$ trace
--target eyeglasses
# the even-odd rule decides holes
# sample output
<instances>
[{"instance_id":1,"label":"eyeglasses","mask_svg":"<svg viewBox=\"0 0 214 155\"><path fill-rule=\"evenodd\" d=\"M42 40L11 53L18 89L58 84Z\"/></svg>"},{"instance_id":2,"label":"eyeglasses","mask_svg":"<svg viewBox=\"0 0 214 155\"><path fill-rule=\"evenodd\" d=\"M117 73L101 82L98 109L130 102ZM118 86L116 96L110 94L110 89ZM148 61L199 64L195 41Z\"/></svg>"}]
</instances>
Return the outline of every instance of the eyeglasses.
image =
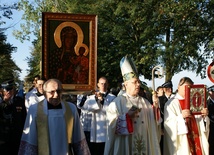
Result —
<instances>
[{"instance_id":1,"label":"eyeglasses","mask_svg":"<svg viewBox=\"0 0 214 155\"><path fill-rule=\"evenodd\" d=\"M63 91L60 89L56 89L58 90L46 91L46 92L51 94L54 95L56 91L57 94L59 94Z\"/></svg>"},{"instance_id":2,"label":"eyeglasses","mask_svg":"<svg viewBox=\"0 0 214 155\"><path fill-rule=\"evenodd\" d=\"M141 84L141 82L137 80L138 81L130 81L130 83L134 84L132 85L136 85Z\"/></svg>"}]
</instances>

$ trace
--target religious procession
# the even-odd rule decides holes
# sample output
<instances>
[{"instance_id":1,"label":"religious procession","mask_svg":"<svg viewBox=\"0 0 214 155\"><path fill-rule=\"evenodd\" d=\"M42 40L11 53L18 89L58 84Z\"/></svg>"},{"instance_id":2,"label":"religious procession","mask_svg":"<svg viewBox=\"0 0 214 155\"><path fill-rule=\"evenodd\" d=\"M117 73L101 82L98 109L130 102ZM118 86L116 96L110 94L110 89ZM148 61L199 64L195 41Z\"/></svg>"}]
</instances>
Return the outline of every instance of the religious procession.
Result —
<instances>
[{"instance_id":1,"label":"religious procession","mask_svg":"<svg viewBox=\"0 0 214 155\"><path fill-rule=\"evenodd\" d=\"M152 1L111 1L107 0L95 1L33 0L22 0L10 6L0 4L0 11L4 11L2 17L0 13L0 26L5 23L1 17L11 19L13 8L17 11L22 11L20 29L14 31L15 38L23 42L30 39L32 34L36 38L32 41L33 47L30 52L21 47L21 54L13 58L18 60L21 56L27 54L27 65L23 65L23 59L18 66L12 59L11 54L16 48L7 44L4 33L0 33L0 67L0 155L214 155L214 43L213 2L209 0L193 1L172 1L168 0ZM193 74L185 74L184 71L191 71L195 74L200 76L200 82L194 80ZM19 73L27 66L26 75L23 79L19 77ZM12 25L7 28L0 28L0 32L10 29ZM155 80L165 77L165 81L159 82ZM180 74L179 80L174 78L175 74ZM147 86L147 82L152 84ZM210 80L211 84L206 83Z\"/></svg>"},{"instance_id":2,"label":"religious procession","mask_svg":"<svg viewBox=\"0 0 214 155\"><path fill-rule=\"evenodd\" d=\"M124 56L120 62L121 75L123 79L121 84L121 88L116 91L108 88L109 83L107 78L103 76L98 79L97 87L96 91L91 91L90 94L79 94L69 101L63 98L63 86L60 80L56 79L44 79L37 76L34 80L34 86L22 97L16 89L14 80L5 81L1 84L0 123L0 148L1 154L8 155L60 155L66 155L70 154L75 155L170 155L178 154L195 155L204 155L213 154L214 144L213 132L214 106L214 85L208 88L197 85L188 77L181 78L177 87L177 91L173 93L173 85L171 81L161 84L154 92L149 93L144 90L134 63L131 57ZM189 87L193 93L186 93ZM207 92L209 96L205 98ZM192 103L187 105L187 101Z\"/></svg>"}]
</instances>

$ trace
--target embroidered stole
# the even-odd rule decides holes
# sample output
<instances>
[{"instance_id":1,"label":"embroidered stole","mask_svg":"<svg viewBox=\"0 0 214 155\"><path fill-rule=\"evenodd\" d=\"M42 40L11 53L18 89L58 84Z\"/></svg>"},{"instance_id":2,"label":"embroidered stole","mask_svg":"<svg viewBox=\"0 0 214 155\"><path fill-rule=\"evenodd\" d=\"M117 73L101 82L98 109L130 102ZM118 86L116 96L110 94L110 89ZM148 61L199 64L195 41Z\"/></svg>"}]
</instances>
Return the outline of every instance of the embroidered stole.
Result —
<instances>
[{"instance_id":1,"label":"embroidered stole","mask_svg":"<svg viewBox=\"0 0 214 155\"><path fill-rule=\"evenodd\" d=\"M186 118L186 123L188 130L187 137L190 148L190 151L192 155L202 155L202 151L200 143L200 141L198 129L195 117L194 116L193 114L192 117L190 117ZM179 100L182 110L186 109L185 104L185 100Z\"/></svg>"},{"instance_id":2,"label":"embroidered stole","mask_svg":"<svg viewBox=\"0 0 214 155\"><path fill-rule=\"evenodd\" d=\"M38 103L37 116L36 122L37 124L38 148L38 154L41 155L46 155L50 154L49 151L49 141L48 124L48 114L47 116L44 112L44 102L42 101ZM68 144L71 144L72 142L73 124L73 120L74 118L73 116L70 108L68 103L65 101L64 100L65 110L65 116L64 114L66 124L67 132L67 138ZM69 155L72 154L73 154L71 149L69 148L68 149ZM67 146L69 147L69 145Z\"/></svg>"},{"instance_id":3,"label":"embroidered stole","mask_svg":"<svg viewBox=\"0 0 214 155\"><path fill-rule=\"evenodd\" d=\"M36 122L37 124L38 147L38 154L41 155L45 155L50 154L49 151L49 146L48 129L48 118L46 114L44 114L43 105L43 101L38 103L37 116Z\"/></svg>"}]
</instances>

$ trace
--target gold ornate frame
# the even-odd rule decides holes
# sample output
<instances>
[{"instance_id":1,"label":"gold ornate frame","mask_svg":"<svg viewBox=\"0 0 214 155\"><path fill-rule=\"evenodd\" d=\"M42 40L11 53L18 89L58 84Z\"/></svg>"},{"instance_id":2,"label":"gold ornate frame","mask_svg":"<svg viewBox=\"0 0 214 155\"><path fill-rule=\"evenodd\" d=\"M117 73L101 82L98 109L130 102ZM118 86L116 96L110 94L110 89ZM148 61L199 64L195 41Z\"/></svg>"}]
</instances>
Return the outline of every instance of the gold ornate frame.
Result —
<instances>
[{"instance_id":1,"label":"gold ornate frame","mask_svg":"<svg viewBox=\"0 0 214 155\"><path fill-rule=\"evenodd\" d=\"M63 83L63 87L65 90L78 91L88 91L96 89L97 65L97 16L95 15L72 14L66 13L55 13L43 12L42 15L42 74L46 79L55 78L59 79ZM73 56L69 55L68 63L64 63L63 54L67 52L63 46L62 36L68 33L62 33L64 28L73 29L76 33L76 40L75 47L73 47ZM86 51L80 55L79 51L81 47ZM66 65L68 69L67 71L64 67L59 68L60 64L61 66ZM83 82L80 80L83 76L80 75L84 75L85 81ZM85 67L87 70L80 69ZM73 35L70 39L75 37ZM83 60L80 56L84 57Z\"/></svg>"},{"instance_id":2,"label":"gold ornate frame","mask_svg":"<svg viewBox=\"0 0 214 155\"><path fill-rule=\"evenodd\" d=\"M196 114L201 114L201 110L206 107L206 86L202 84L196 84L194 85L186 85L185 88L185 99L186 105L190 110L192 113L193 114L198 115Z\"/></svg>"}]
</instances>

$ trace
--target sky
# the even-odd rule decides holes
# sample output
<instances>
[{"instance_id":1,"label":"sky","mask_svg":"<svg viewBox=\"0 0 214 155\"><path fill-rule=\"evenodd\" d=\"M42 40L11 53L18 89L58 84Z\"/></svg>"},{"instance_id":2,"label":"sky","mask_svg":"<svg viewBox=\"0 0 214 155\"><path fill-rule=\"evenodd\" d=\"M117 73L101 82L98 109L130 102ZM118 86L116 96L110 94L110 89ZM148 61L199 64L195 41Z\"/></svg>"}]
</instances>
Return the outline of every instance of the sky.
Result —
<instances>
[{"instance_id":1,"label":"sky","mask_svg":"<svg viewBox=\"0 0 214 155\"><path fill-rule=\"evenodd\" d=\"M7 40L6 42L11 44L12 46L17 47L17 51L14 51L12 55L13 59L17 65L19 67L22 69L22 73L20 75L21 80L25 80L24 79L27 74L27 70L28 66L26 59L26 58L30 56L30 49L32 46L31 42L33 41L34 36L31 37L33 38L29 41L24 41L23 43L15 38L12 33L14 29L15 30L20 30L20 24L24 22L24 21L21 20L22 14L23 12L12 10L13 14L11 17L13 18L11 19L3 18L2 20L6 21L6 24L0 26L3 27L9 27L12 26L4 32L5 36L6 34ZM18 2L18 0L0 0L0 5L6 4L9 5L13 4L14 2ZM2 13L1 11L0 13Z\"/></svg>"},{"instance_id":2,"label":"sky","mask_svg":"<svg viewBox=\"0 0 214 155\"><path fill-rule=\"evenodd\" d=\"M21 20L21 17L23 12L17 11L13 11L13 17L12 15L13 20L9 20L5 21L7 22L4 26L6 27L12 25L14 25L15 26L11 28L6 31L5 34L7 37L7 43L9 43L18 48L16 52L12 54L12 56L17 65L22 69L22 73L20 74L21 80L25 80L24 79L27 74L26 68L27 69L28 69L28 65L26 59L26 58L30 56L30 48L32 48L32 46L31 42L33 41L34 37L35 36L31 36L31 40L29 41L25 41L22 43L18 40L16 40L12 33L13 30L20 30L20 27L19 27L21 23L23 23L25 22ZM214 85L214 83L210 81L208 77L204 79L201 79L201 77L196 75L195 73L186 71L183 71L178 74L174 75L172 79L173 87L174 92L177 89L178 83L181 78L185 76L189 77L193 80L195 84L204 84L208 86L208 87ZM155 81L155 89L159 86L163 84L165 81L165 77L164 77L160 79L157 78L153 81ZM14 2L18 2L18 0L0 0L0 5L5 4L11 4ZM143 78L141 79L145 82L146 82L148 87L152 87L154 82L146 80ZM208 62L211 63L211 60Z\"/></svg>"}]
</instances>

